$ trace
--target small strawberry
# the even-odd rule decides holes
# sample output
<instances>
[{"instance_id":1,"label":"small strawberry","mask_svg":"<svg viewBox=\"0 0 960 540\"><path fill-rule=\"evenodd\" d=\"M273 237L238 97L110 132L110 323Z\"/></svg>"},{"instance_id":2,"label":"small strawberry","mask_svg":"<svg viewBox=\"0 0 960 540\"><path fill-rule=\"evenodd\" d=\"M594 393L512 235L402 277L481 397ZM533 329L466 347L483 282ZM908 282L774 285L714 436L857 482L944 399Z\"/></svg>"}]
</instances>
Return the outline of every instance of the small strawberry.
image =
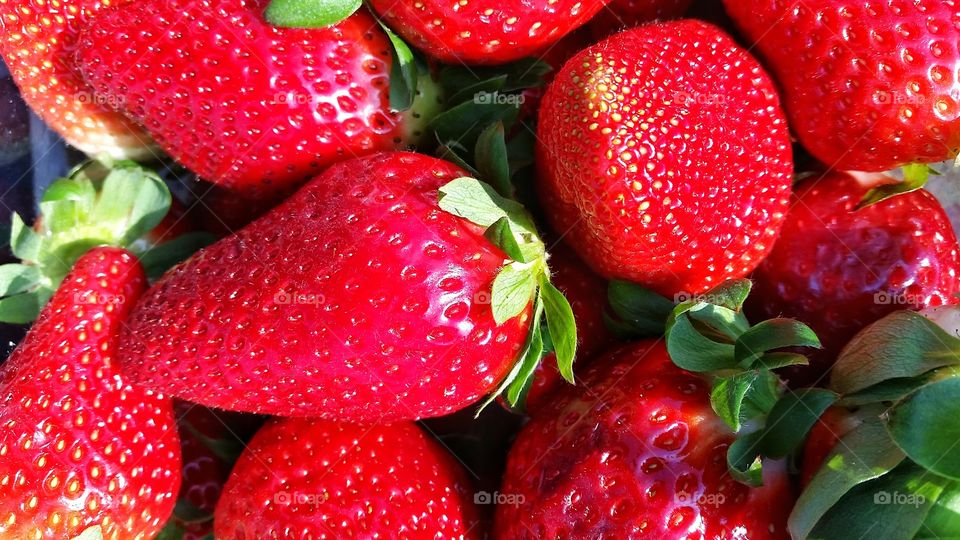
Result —
<instances>
[{"instance_id":1,"label":"small strawberry","mask_svg":"<svg viewBox=\"0 0 960 540\"><path fill-rule=\"evenodd\" d=\"M597 13L589 23L589 27L596 38L604 38L624 29L635 27L648 22L675 19L681 18L691 6L693 0L613 0Z\"/></svg>"},{"instance_id":2,"label":"small strawberry","mask_svg":"<svg viewBox=\"0 0 960 540\"><path fill-rule=\"evenodd\" d=\"M500 64L530 56L538 56L563 37L591 19L609 0L555 0L535 3L512 0L505 2L494 2L490 0L460 0L456 2L445 2L438 0L372 0L370 4L389 26L414 46L437 60L450 64Z\"/></svg>"},{"instance_id":3,"label":"small strawberry","mask_svg":"<svg viewBox=\"0 0 960 540\"><path fill-rule=\"evenodd\" d=\"M791 150L786 126L773 85L753 58L716 27L697 21L650 24L620 33L581 52L567 63L548 88L541 107L537 146L540 194L555 230L597 271L606 277L635 281L666 296L700 293L732 277L741 277L750 272L772 247L788 204L792 173Z\"/></svg>"},{"instance_id":4,"label":"small strawberry","mask_svg":"<svg viewBox=\"0 0 960 540\"><path fill-rule=\"evenodd\" d=\"M592 364L575 387L564 388L521 432L509 456L501 493L510 499L497 506L494 536L500 540L546 538L654 538L659 539L786 538L786 518L793 500L783 464L764 467L764 487L747 487L728 473L726 454L735 436L711 409L709 386L699 377L673 367L663 342L643 341L616 351Z\"/></svg>"},{"instance_id":5,"label":"small strawberry","mask_svg":"<svg viewBox=\"0 0 960 540\"><path fill-rule=\"evenodd\" d=\"M887 178L865 178L863 182L845 173L830 173L822 177L808 179L799 185L780 235L771 252L753 274L754 293L751 297L751 310L764 317L783 316L799 319L812 327L825 345L823 351L811 357L812 365L791 369L792 382L808 383L820 380L830 367L843 346L863 327L896 310L915 309L952 303L960 285L960 248L948 217L934 197L923 189L905 193L862 208L857 205L871 187L893 181Z\"/></svg>"},{"instance_id":6,"label":"small strawberry","mask_svg":"<svg viewBox=\"0 0 960 540\"><path fill-rule=\"evenodd\" d=\"M869 2L845 0L815 0L800 2L781 0L723 0L729 14L765 60L781 86L793 129L804 146L827 166L840 170L882 171L913 162L939 162L954 156L960 146L960 96L955 89L957 77L954 67L960 60L960 26L955 1L931 0Z\"/></svg>"},{"instance_id":7,"label":"small strawberry","mask_svg":"<svg viewBox=\"0 0 960 540\"><path fill-rule=\"evenodd\" d=\"M376 20L363 10L333 26L313 29L274 28L262 18L265 2L258 0L138 0L102 12L81 35L77 53L85 79L129 116L146 127L165 151L205 180L222 185L251 200L275 202L336 161L400 146L414 140L431 113L414 107L402 114L390 109L391 44ZM436 95L421 100L435 108Z\"/></svg>"},{"instance_id":8,"label":"small strawberry","mask_svg":"<svg viewBox=\"0 0 960 540\"><path fill-rule=\"evenodd\" d=\"M151 140L139 127L115 111L83 81L76 67L74 56L80 30L110 3L102 0L66 0L55 2L35 2L28 0L1 0L0 5L0 52L21 91L23 98L38 115L71 144L90 154L107 153L115 157L142 159L154 157Z\"/></svg>"},{"instance_id":9,"label":"small strawberry","mask_svg":"<svg viewBox=\"0 0 960 540\"><path fill-rule=\"evenodd\" d=\"M134 255L117 248L98 248L82 256L18 348L0 370L0 536L6 538L73 538L89 528L99 526L103 539L153 538L172 510L179 483L180 454L170 401L150 391L133 388L118 372L115 365L120 327L145 286L145 276Z\"/></svg>"},{"instance_id":10,"label":"small strawberry","mask_svg":"<svg viewBox=\"0 0 960 540\"><path fill-rule=\"evenodd\" d=\"M303 538L390 537L417 539L450 538L483 538L468 480L461 466L435 441L414 424L405 422L368 428L316 419L291 418L271 420L254 438L238 462L226 485L215 515L216 538L224 540L237 540L254 538L297 539Z\"/></svg>"},{"instance_id":11,"label":"small strawberry","mask_svg":"<svg viewBox=\"0 0 960 540\"><path fill-rule=\"evenodd\" d=\"M544 351L543 322L567 379L577 343L572 313L564 298L549 281L543 245L520 204L502 198L452 164L423 155L397 152L380 154L336 164L277 208L237 233L201 251L160 279L135 309L125 333L122 359L127 374L138 383L208 406L247 412L368 422L423 418L450 413L515 382L507 397L514 404Z\"/></svg>"}]
</instances>

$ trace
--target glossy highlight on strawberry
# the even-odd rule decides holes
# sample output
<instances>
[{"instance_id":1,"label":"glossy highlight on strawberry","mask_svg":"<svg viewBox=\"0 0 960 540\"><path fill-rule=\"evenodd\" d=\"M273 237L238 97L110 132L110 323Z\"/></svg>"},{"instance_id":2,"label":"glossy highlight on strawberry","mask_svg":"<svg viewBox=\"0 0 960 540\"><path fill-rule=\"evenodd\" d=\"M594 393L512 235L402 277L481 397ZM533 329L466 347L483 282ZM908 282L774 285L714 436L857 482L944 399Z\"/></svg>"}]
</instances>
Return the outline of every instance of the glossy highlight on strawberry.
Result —
<instances>
[{"instance_id":1,"label":"glossy highlight on strawberry","mask_svg":"<svg viewBox=\"0 0 960 540\"><path fill-rule=\"evenodd\" d=\"M270 213L230 237L200 251L157 282L136 307L125 332L121 360L128 375L140 384L212 407L278 415L311 416L370 423L442 415L464 407L492 391L518 357L529 327L530 308L499 326L494 321L488 296L493 278L505 263L505 255L483 236L483 229L438 208L438 188L467 174L452 164L427 156L407 153L384 153L337 164Z\"/></svg>"},{"instance_id":2,"label":"glossy highlight on strawberry","mask_svg":"<svg viewBox=\"0 0 960 540\"><path fill-rule=\"evenodd\" d=\"M180 453L171 401L152 392L133 387L117 370L118 332L126 316L145 287L145 278L139 263L129 252L116 248L98 248L82 256L21 344L0 370L0 534L4 538L73 538L91 526L99 525L104 539L153 538L172 511L180 479Z\"/></svg>"},{"instance_id":3,"label":"glossy highlight on strawberry","mask_svg":"<svg viewBox=\"0 0 960 540\"><path fill-rule=\"evenodd\" d=\"M694 294L750 272L770 250L786 211L792 178L792 157L786 123L773 85L756 60L713 25L692 21L651 24L623 32L582 51L567 63L549 87L540 109L537 151L540 195L554 229L597 271L606 277L631 280L671 298L679 293Z\"/></svg>"}]
</instances>

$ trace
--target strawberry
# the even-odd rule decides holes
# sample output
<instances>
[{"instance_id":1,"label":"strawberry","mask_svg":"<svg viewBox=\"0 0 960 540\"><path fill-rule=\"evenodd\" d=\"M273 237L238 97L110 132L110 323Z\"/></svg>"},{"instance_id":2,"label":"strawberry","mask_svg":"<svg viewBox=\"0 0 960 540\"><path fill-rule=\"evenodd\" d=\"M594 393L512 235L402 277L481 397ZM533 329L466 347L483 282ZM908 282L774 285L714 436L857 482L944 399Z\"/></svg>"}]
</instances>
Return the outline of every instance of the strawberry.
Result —
<instances>
[{"instance_id":1,"label":"strawberry","mask_svg":"<svg viewBox=\"0 0 960 540\"><path fill-rule=\"evenodd\" d=\"M585 23L610 0L557 0L534 3L511 0L507 2L494 2L490 0L461 0L452 3L438 0L372 0L370 4L389 26L410 43L437 60L450 64L472 64L489 65L500 64L530 56L538 56L563 37Z\"/></svg>"},{"instance_id":2,"label":"strawberry","mask_svg":"<svg viewBox=\"0 0 960 540\"><path fill-rule=\"evenodd\" d=\"M167 153L203 178L260 203L276 201L336 161L391 148L414 140L430 115L416 106L402 114L390 109L391 44L373 17L363 10L333 26L314 29L292 29L270 26L261 15L266 3L256 0L213 0L195 1L139 0L105 11L81 34L77 52L83 74L95 89L144 126ZM436 95L422 101L435 107Z\"/></svg>"},{"instance_id":3,"label":"strawberry","mask_svg":"<svg viewBox=\"0 0 960 540\"><path fill-rule=\"evenodd\" d=\"M71 144L90 154L107 153L115 157L142 159L155 157L150 138L135 124L111 109L109 102L96 95L80 76L74 58L79 32L110 3L99 0L69 0L39 3L28 0L3 0L0 4L0 52L21 91L23 98L40 117Z\"/></svg>"},{"instance_id":4,"label":"strawberry","mask_svg":"<svg viewBox=\"0 0 960 540\"><path fill-rule=\"evenodd\" d=\"M145 287L145 274L133 255L118 248L97 248L80 258L24 340L0 371L0 497L0 536L7 538L72 538L91 527L99 526L103 539L154 537L171 511L179 483L180 453L170 401L151 391L133 388L115 367L119 328Z\"/></svg>"},{"instance_id":5,"label":"strawberry","mask_svg":"<svg viewBox=\"0 0 960 540\"><path fill-rule=\"evenodd\" d=\"M631 28L651 21L677 19L683 16L691 6L693 0L613 0L590 21L589 26L595 37L600 38L605 38L625 28Z\"/></svg>"},{"instance_id":6,"label":"strawberry","mask_svg":"<svg viewBox=\"0 0 960 540\"><path fill-rule=\"evenodd\" d=\"M822 177L809 179L799 185L780 236L769 255L753 274L754 290L750 304L752 311L765 317L781 315L799 319L814 328L824 346L822 353L813 356L810 367L793 368L791 380L802 383L817 381L828 371L840 349L863 327L894 311L953 303L960 278L960 249L949 219L936 199L924 190L913 191L858 209L858 203L871 187L893 181L887 178L864 178L864 183L845 173L829 173Z\"/></svg>"},{"instance_id":7,"label":"strawberry","mask_svg":"<svg viewBox=\"0 0 960 540\"><path fill-rule=\"evenodd\" d=\"M440 538L482 538L466 475L460 465L438 444L413 423L404 422L367 428L317 419L273 419L256 435L240 458L226 485L215 515L215 532L218 539L274 538L279 539L363 537Z\"/></svg>"},{"instance_id":8,"label":"strawberry","mask_svg":"<svg viewBox=\"0 0 960 540\"><path fill-rule=\"evenodd\" d=\"M420 154L384 153L336 164L266 216L193 256L160 279L135 308L123 339L122 363L129 377L141 384L210 407L277 415L315 416L346 421L379 422L437 416L458 410L501 386L526 383L543 351L541 321L546 320L559 361L568 379L576 342L572 312L560 293L549 282L544 252L522 207L500 197L454 165Z\"/></svg>"},{"instance_id":9,"label":"strawberry","mask_svg":"<svg viewBox=\"0 0 960 540\"><path fill-rule=\"evenodd\" d=\"M549 87L540 110L537 148L540 194L553 226L592 268L605 277L635 281L665 296L700 293L730 278L747 275L771 248L787 208L792 176L791 148L774 87L757 62L719 29L696 20L647 25L621 33L584 50L567 63Z\"/></svg>"},{"instance_id":10,"label":"strawberry","mask_svg":"<svg viewBox=\"0 0 960 540\"><path fill-rule=\"evenodd\" d=\"M728 473L725 453L733 441L733 432L711 412L709 388L699 377L673 367L662 341L643 341L622 348L590 365L577 387L564 388L521 432L509 456L495 521L495 537L504 540L520 538L655 538L659 539L786 538L785 520L793 501L783 464L764 468L764 487L751 488L738 482Z\"/></svg>"},{"instance_id":11,"label":"strawberry","mask_svg":"<svg viewBox=\"0 0 960 540\"><path fill-rule=\"evenodd\" d=\"M807 150L830 167L840 170L882 171L913 162L938 162L954 156L960 144L960 97L955 91L956 77L954 67L960 60L960 52L956 45L960 33L954 1L932 0L869 2L842 0L814 0L801 3L783 0L723 0L730 15L765 60L781 85L792 128Z\"/></svg>"}]
</instances>

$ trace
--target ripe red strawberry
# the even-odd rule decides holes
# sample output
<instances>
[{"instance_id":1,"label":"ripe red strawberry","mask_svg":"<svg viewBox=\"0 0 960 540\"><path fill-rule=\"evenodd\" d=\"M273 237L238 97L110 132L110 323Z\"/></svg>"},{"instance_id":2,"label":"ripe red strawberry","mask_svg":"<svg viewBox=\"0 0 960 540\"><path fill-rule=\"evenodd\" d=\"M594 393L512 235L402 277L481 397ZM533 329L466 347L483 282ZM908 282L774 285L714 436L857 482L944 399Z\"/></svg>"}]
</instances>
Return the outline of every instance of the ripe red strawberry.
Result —
<instances>
[{"instance_id":1,"label":"ripe red strawberry","mask_svg":"<svg viewBox=\"0 0 960 540\"><path fill-rule=\"evenodd\" d=\"M862 183L846 173L831 173L821 178L809 179L799 186L781 233L772 251L753 275L754 287L750 307L762 317L781 316L796 318L808 324L818 335L824 347L822 352L811 357L811 366L791 368L791 380L796 383L817 382L828 371L836 356L853 335L867 325L896 310L914 309L951 303L960 282L960 249L949 219L936 199L924 189L910 192L855 210L869 188L890 179L869 179Z\"/></svg>"},{"instance_id":2,"label":"ripe red strawberry","mask_svg":"<svg viewBox=\"0 0 960 540\"><path fill-rule=\"evenodd\" d=\"M503 540L535 538L654 538L659 539L786 538L786 517L793 502L784 467L764 467L765 486L753 489L737 482L728 472L725 453L734 436L711 410L708 386L699 377L672 366L663 342L646 341L627 346L594 363L579 380L579 386L565 389L522 430L509 456L495 522L495 537Z\"/></svg>"},{"instance_id":3,"label":"ripe red strawberry","mask_svg":"<svg viewBox=\"0 0 960 540\"><path fill-rule=\"evenodd\" d=\"M589 26L591 30L597 38L604 38L626 28L631 28L652 21L660 21L681 18L687 11L694 0L612 0L590 21Z\"/></svg>"},{"instance_id":4,"label":"ripe red strawberry","mask_svg":"<svg viewBox=\"0 0 960 540\"><path fill-rule=\"evenodd\" d=\"M565 65L548 89L541 107L538 144L539 190L555 230L601 275L635 281L669 298L680 292L695 294L751 271L771 248L787 208L792 176L791 148L774 87L757 62L719 29L696 20L647 25L620 33L581 52Z\"/></svg>"},{"instance_id":5,"label":"ripe red strawberry","mask_svg":"<svg viewBox=\"0 0 960 540\"><path fill-rule=\"evenodd\" d=\"M314 29L290 29L271 26L262 18L263 0L138 0L102 13L82 34L77 50L84 76L98 91L120 105L122 110L145 127L168 153L204 179L222 185L249 198L274 201L337 161L399 146L416 136L417 122L409 115L392 112L389 106L390 43L374 19L364 9L334 26Z\"/></svg>"},{"instance_id":6,"label":"ripe red strawberry","mask_svg":"<svg viewBox=\"0 0 960 540\"><path fill-rule=\"evenodd\" d=\"M391 537L418 539L449 538L483 538L468 481L459 463L415 424L405 422L368 428L316 419L291 418L271 420L254 438L238 462L226 485L215 515L216 538L226 540L237 540L253 538L298 539L302 538Z\"/></svg>"},{"instance_id":7,"label":"ripe red strawberry","mask_svg":"<svg viewBox=\"0 0 960 540\"><path fill-rule=\"evenodd\" d=\"M80 30L110 3L102 0L66 0L55 2L35 2L28 0L1 0L0 6L0 52L21 91L23 98L40 117L71 144L89 154L108 153L116 157L149 158L154 157L151 139L135 124L111 109L108 102L95 95L77 71L74 55Z\"/></svg>"},{"instance_id":8,"label":"ripe red strawberry","mask_svg":"<svg viewBox=\"0 0 960 540\"><path fill-rule=\"evenodd\" d=\"M506 377L521 353L529 331L539 332L541 310L531 307L531 295L552 293L542 307L548 323L559 322L552 304L563 299L542 276L527 282L523 271L545 269L541 253L526 263L514 263L473 223L440 209L437 190L445 189L444 201L459 201L475 209L481 202L477 192L455 195L447 183L467 174L452 164L423 155L400 152L379 154L336 164L270 213L233 235L203 250L159 280L136 307L124 336L122 362L129 377L142 384L206 406L257 413L375 422L436 416L455 411L490 393ZM494 281L501 274L517 281L509 313L503 312ZM552 339L572 362L574 336Z\"/></svg>"},{"instance_id":9,"label":"ripe red strawberry","mask_svg":"<svg viewBox=\"0 0 960 540\"><path fill-rule=\"evenodd\" d=\"M489 0L459 0L455 3L438 0L372 0L370 4L389 26L411 44L439 61L451 64L500 64L530 56L537 56L564 36L585 23L610 0L553 0L549 2L528 2L513 0L496 2Z\"/></svg>"},{"instance_id":10,"label":"ripe red strawberry","mask_svg":"<svg viewBox=\"0 0 960 540\"><path fill-rule=\"evenodd\" d=\"M960 28L955 1L932 0L869 2L842 0L813 0L800 3L786 0L723 0L730 15L757 48L780 83L793 130L806 148L826 165L839 170L885 171L910 162L938 162L954 156L960 144L960 95L954 90L958 80L954 67L960 60Z\"/></svg>"},{"instance_id":11,"label":"ripe red strawberry","mask_svg":"<svg viewBox=\"0 0 960 540\"><path fill-rule=\"evenodd\" d=\"M145 286L145 276L134 256L118 248L96 248L81 258L16 351L0 370L0 536L6 538L73 538L88 528L99 524L104 539L154 537L170 513L179 484L180 453L170 401L152 392L134 388L115 370L119 328Z\"/></svg>"}]
</instances>

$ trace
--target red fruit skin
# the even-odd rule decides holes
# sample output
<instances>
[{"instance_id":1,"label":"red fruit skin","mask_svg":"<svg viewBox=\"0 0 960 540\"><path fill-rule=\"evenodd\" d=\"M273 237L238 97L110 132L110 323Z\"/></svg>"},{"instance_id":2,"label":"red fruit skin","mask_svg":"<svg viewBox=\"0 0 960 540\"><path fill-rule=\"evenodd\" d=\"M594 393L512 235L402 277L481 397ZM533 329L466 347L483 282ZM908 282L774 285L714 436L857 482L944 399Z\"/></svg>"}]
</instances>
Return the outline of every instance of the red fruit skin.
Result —
<instances>
[{"instance_id":1,"label":"red fruit skin","mask_svg":"<svg viewBox=\"0 0 960 540\"><path fill-rule=\"evenodd\" d=\"M554 77L568 60L595 41L587 27L581 27L565 36L537 55L539 59L553 68L542 77L542 85L526 88L521 91L522 100L518 116L518 120L532 122L536 120L540 104L547 86ZM516 131L524 128L519 124L515 127Z\"/></svg>"},{"instance_id":2,"label":"red fruit skin","mask_svg":"<svg viewBox=\"0 0 960 540\"><path fill-rule=\"evenodd\" d=\"M754 59L717 28L696 20L647 25L622 32L583 51L566 64L548 89L540 111L537 149L540 196L554 228L594 270L606 277L632 280L670 298L678 293L695 294L749 273L771 248L787 208L792 176L791 150L785 122L772 84Z\"/></svg>"},{"instance_id":3,"label":"red fruit skin","mask_svg":"<svg viewBox=\"0 0 960 540\"><path fill-rule=\"evenodd\" d=\"M859 330L897 309L916 309L954 303L953 293L959 290L960 248L948 217L934 197L924 190L903 194L857 211L853 210L870 188L846 173L830 173L823 177L806 181L798 187L780 236L772 251L752 276L754 284L748 303L748 314L756 320L782 316L794 318L806 323L816 332L823 345L823 350L810 355L811 365L789 369L785 373L794 385L822 382L841 349Z\"/></svg>"},{"instance_id":4,"label":"red fruit skin","mask_svg":"<svg viewBox=\"0 0 960 540\"><path fill-rule=\"evenodd\" d=\"M610 0L558 0L530 2L523 0L472 0L466 3L437 0L371 0L370 4L389 26L409 43L439 61L456 65L464 64L493 65L542 54L545 49L585 23Z\"/></svg>"},{"instance_id":5,"label":"red fruit skin","mask_svg":"<svg viewBox=\"0 0 960 540\"><path fill-rule=\"evenodd\" d=\"M403 142L399 116L389 110L390 44L374 19L363 9L337 25L315 29L286 29L269 25L261 18L266 0L140 0L103 13L81 35L77 53L83 75L98 91L120 105L124 112L146 127L165 151L206 180L221 185L247 198L276 201L336 161L391 148Z\"/></svg>"},{"instance_id":6,"label":"red fruit skin","mask_svg":"<svg viewBox=\"0 0 960 540\"><path fill-rule=\"evenodd\" d=\"M691 6L693 0L613 0L597 13L589 23L589 27L595 37L600 40L626 28L631 28L652 21L677 19L683 16Z\"/></svg>"},{"instance_id":7,"label":"red fruit skin","mask_svg":"<svg viewBox=\"0 0 960 540\"><path fill-rule=\"evenodd\" d=\"M237 233L201 251L162 277L135 308L123 339L122 363L128 375L139 383L206 406L284 416L313 416L357 422L381 422L441 415L458 410L489 393L508 372L526 337L530 309L498 327L485 298L506 256L483 236L483 228L438 209L437 188L467 173L449 163L423 155L397 152L374 155L337 164L267 215Z\"/></svg>"},{"instance_id":8,"label":"red fruit skin","mask_svg":"<svg viewBox=\"0 0 960 540\"><path fill-rule=\"evenodd\" d=\"M559 243L550 250L549 264L552 273L551 282L562 292L569 302L573 311L577 329L578 345L575 366L577 370L581 369L601 351L616 341L605 325L603 314L607 284L605 280L594 273L566 246ZM537 366L532 384L526 398L526 410L532 413L541 408L547 401L548 397L555 389L568 384L561 376L557 367L555 353L549 353Z\"/></svg>"},{"instance_id":9,"label":"red fruit skin","mask_svg":"<svg viewBox=\"0 0 960 540\"><path fill-rule=\"evenodd\" d=\"M954 1L932 0L868 2L845 0L816 0L800 3L784 0L723 0L728 12L765 60L781 86L793 130L808 151L829 167L840 170L885 171L910 162L938 162L953 157L960 146L960 94L956 93L957 76L955 67L960 61L960 14Z\"/></svg>"},{"instance_id":10,"label":"red fruit skin","mask_svg":"<svg viewBox=\"0 0 960 540\"><path fill-rule=\"evenodd\" d=\"M672 366L662 341L645 341L625 346L592 364L577 384L554 395L551 403L524 427L509 455L501 492L518 504L499 504L496 511L494 538L502 539L565 538L748 539L788 538L785 521L794 501L782 462L765 469L765 487L752 489L734 480L727 471L725 452L734 438L710 408L708 386L698 377Z\"/></svg>"},{"instance_id":11,"label":"red fruit skin","mask_svg":"<svg viewBox=\"0 0 960 540\"><path fill-rule=\"evenodd\" d=\"M134 388L117 372L116 361L119 328L147 282L137 259L129 253L117 248L95 248L80 258L25 338L0 371L0 538L73 538L87 528L100 523L104 539L153 538L171 512L179 484L180 453L170 400L149 391Z\"/></svg>"},{"instance_id":12,"label":"red fruit skin","mask_svg":"<svg viewBox=\"0 0 960 540\"><path fill-rule=\"evenodd\" d=\"M80 30L109 5L110 1L92 0L65 0L57 2L37 2L29 0L0 0L0 53L21 91L24 101L51 127L73 145L90 154L106 152L112 155L143 159L153 157L152 143L149 137L135 124L111 109L109 102L94 94L92 88L84 82L76 68L74 57Z\"/></svg>"},{"instance_id":13,"label":"red fruit skin","mask_svg":"<svg viewBox=\"0 0 960 540\"><path fill-rule=\"evenodd\" d=\"M240 459L226 485L215 515L216 539L239 540L266 538L297 540L302 538L331 539L348 537L393 537L409 539L458 538L479 539L483 537L468 481L460 465L438 444L413 423L404 422L367 428L317 419L273 419L256 435Z\"/></svg>"}]
</instances>

